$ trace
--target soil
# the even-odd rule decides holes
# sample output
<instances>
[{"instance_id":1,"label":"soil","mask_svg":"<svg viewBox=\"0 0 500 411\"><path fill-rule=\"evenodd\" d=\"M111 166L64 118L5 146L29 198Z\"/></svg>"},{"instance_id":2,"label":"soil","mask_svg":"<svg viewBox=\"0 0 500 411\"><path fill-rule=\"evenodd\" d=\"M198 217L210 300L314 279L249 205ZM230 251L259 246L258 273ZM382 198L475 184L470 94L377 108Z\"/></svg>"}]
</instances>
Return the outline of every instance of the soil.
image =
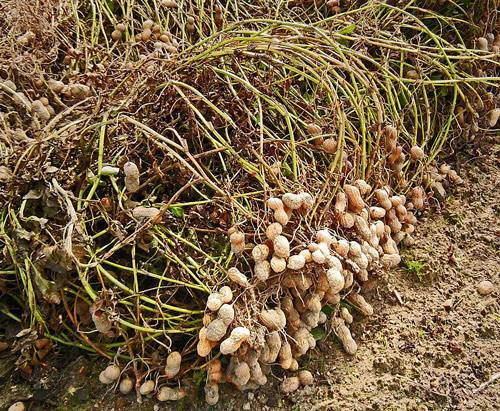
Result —
<instances>
[{"instance_id":1,"label":"soil","mask_svg":"<svg viewBox=\"0 0 500 411\"><path fill-rule=\"evenodd\" d=\"M375 308L375 313L371 318L356 319L353 330L359 349L352 358L344 353L333 335L326 335L300 366L313 372L315 383L290 395L279 395L278 387L283 375L276 369L266 386L256 392L240 393L229 387L221 387L221 398L217 406L209 407L203 401L203 389L197 389L196 381L191 383L191 396L176 404L162 404L152 399L145 399L142 405L137 404L133 395L123 396L98 383L97 376L106 364L101 360L82 356L78 349L57 351L43 365L36 368L31 378L14 369L15 358L6 354L0 357L0 380L4 388L0 395L0 409L5 409L16 401L24 401L27 409L37 410L60 409L90 410L103 409L158 409L279 410L496 410L500 401L500 308L499 303L500 265L500 146L492 146L489 154L471 159L459 169L465 183L450 191L444 204L434 204L436 211L420 219L415 235L415 244L403 252L401 268L393 272L366 294L366 298ZM495 290L489 295L478 294L477 287L482 280L491 280Z\"/></svg>"}]
</instances>

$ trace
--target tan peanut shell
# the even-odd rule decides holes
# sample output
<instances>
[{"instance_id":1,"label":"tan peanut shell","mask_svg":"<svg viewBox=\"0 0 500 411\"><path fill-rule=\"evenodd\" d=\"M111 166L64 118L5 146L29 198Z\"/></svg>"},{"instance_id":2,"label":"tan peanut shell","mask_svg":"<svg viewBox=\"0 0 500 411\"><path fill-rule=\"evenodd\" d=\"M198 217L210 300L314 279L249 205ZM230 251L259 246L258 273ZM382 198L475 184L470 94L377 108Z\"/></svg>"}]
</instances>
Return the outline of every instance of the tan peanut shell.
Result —
<instances>
[{"instance_id":1,"label":"tan peanut shell","mask_svg":"<svg viewBox=\"0 0 500 411\"><path fill-rule=\"evenodd\" d=\"M277 256L284 258L288 258L290 255L290 247L289 242L287 238L281 235L279 235L273 240L274 251Z\"/></svg>"},{"instance_id":2,"label":"tan peanut shell","mask_svg":"<svg viewBox=\"0 0 500 411\"><path fill-rule=\"evenodd\" d=\"M171 378L175 376L179 373L180 369L181 363L182 358L180 353L176 351L172 351L168 356L166 362L166 367L165 372L167 377Z\"/></svg>"},{"instance_id":3,"label":"tan peanut shell","mask_svg":"<svg viewBox=\"0 0 500 411\"><path fill-rule=\"evenodd\" d=\"M236 267L233 267L228 270L228 275L230 279L231 280L239 285L244 288L248 287L249 283L248 284L248 280L245 275L240 272Z\"/></svg>"},{"instance_id":4,"label":"tan peanut shell","mask_svg":"<svg viewBox=\"0 0 500 411\"><path fill-rule=\"evenodd\" d=\"M364 208L365 204L361 196L360 192L358 188L352 185L344 185L343 188L348 198L348 208L356 214L360 212Z\"/></svg>"},{"instance_id":5,"label":"tan peanut shell","mask_svg":"<svg viewBox=\"0 0 500 411\"><path fill-rule=\"evenodd\" d=\"M336 200L334 208L335 215L339 215L345 212L347 208L347 196L346 194L342 192L338 192L336 195Z\"/></svg>"}]
</instances>

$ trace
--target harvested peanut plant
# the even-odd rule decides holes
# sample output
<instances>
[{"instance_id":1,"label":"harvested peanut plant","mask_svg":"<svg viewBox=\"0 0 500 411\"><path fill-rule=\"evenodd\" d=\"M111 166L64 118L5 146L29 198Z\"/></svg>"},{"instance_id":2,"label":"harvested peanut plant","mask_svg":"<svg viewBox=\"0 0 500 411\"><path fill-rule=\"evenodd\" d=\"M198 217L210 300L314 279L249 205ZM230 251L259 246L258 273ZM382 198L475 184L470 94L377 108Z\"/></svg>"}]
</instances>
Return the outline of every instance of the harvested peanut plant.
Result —
<instances>
[{"instance_id":1,"label":"harvested peanut plant","mask_svg":"<svg viewBox=\"0 0 500 411\"><path fill-rule=\"evenodd\" d=\"M287 394L314 380L309 370L299 370L303 356L317 344L311 331L320 326L335 334L347 354L354 355L358 346L350 331L354 311L369 316L376 310L362 295L401 262L400 246L410 246L419 217L432 201L444 201L448 185L461 182L457 172L437 160L451 138L470 138L480 130L495 127L500 113L489 90L497 79L498 41L481 37L476 44L464 44L452 19L431 10L421 21L422 10L410 5L402 8L375 1L347 7L341 2L286 2L274 13L274 2L231 2L129 1L97 2L93 7L74 0L43 2L33 7L16 0L2 6L0 52L0 197L1 293L8 303L3 311L27 331L15 338L33 338L33 350L24 350L16 364L28 373L53 343L70 345L109 358L110 364L99 376L101 382L124 394L153 395L160 401L179 400L187 394L182 382L194 371L206 371L205 400L214 405L219 399L218 383L229 382L242 390L266 384L273 363L288 371L279 389Z\"/></svg>"}]
</instances>

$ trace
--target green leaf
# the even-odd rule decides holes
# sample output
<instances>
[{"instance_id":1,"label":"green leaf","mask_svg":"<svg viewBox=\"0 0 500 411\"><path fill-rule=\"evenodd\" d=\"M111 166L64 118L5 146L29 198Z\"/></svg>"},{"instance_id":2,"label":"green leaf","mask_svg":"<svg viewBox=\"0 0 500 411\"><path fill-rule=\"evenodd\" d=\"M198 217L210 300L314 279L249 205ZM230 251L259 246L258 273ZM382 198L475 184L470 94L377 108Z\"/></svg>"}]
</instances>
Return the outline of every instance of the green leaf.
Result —
<instances>
[{"instance_id":1,"label":"green leaf","mask_svg":"<svg viewBox=\"0 0 500 411\"><path fill-rule=\"evenodd\" d=\"M34 277L35 283L38 289L41 293L44 299L51 303L60 304L60 297L55 282L47 280L48 279L43 278L41 274L37 271L35 271L35 275Z\"/></svg>"},{"instance_id":2,"label":"green leaf","mask_svg":"<svg viewBox=\"0 0 500 411\"><path fill-rule=\"evenodd\" d=\"M329 306L326 306L326 305L322 308L322 312L326 314L328 316L332 314L333 313L333 309Z\"/></svg>"},{"instance_id":3,"label":"green leaf","mask_svg":"<svg viewBox=\"0 0 500 411\"><path fill-rule=\"evenodd\" d=\"M409 102L408 98L406 94L407 93L402 92L398 94L398 99L400 103L401 106L406 106Z\"/></svg>"},{"instance_id":4,"label":"green leaf","mask_svg":"<svg viewBox=\"0 0 500 411\"><path fill-rule=\"evenodd\" d=\"M184 212L182 207L172 206L170 206L169 209L176 218L183 218L184 216Z\"/></svg>"},{"instance_id":5,"label":"green leaf","mask_svg":"<svg viewBox=\"0 0 500 411\"><path fill-rule=\"evenodd\" d=\"M316 340L320 340L324 338L325 336L325 332L323 328L319 327L318 327L311 330L311 333L315 339Z\"/></svg>"},{"instance_id":6,"label":"green leaf","mask_svg":"<svg viewBox=\"0 0 500 411\"><path fill-rule=\"evenodd\" d=\"M196 386L201 387L199 386L203 385L206 380L206 374L205 370L198 370L193 372L193 382Z\"/></svg>"},{"instance_id":7,"label":"green leaf","mask_svg":"<svg viewBox=\"0 0 500 411\"><path fill-rule=\"evenodd\" d=\"M440 87L440 89L438 95L441 97L447 97L449 95L449 91L448 87Z\"/></svg>"},{"instance_id":8,"label":"green leaf","mask_svg":"<svg viewBox=\"0 0 500 411\"><path fill-rule=\"evenodd\" d=\"M349 34L355 31L356 27L356 25L354 24L352 24L347 27L338 31L339 34Z\"/></svg>"},{"instance_id":9,"label":"green leaf","mask_svg":"<svg viewBox=\"0 0 500 411\"><path fill-rule=\"evenodd\" d=\"M111 12L114 12L115 8L115 2L112 0L107 0L106 3L106 4L108 8Z\"/></svg>"},{"instance_id":10,"label":"green leaf","mask_svg":"<svg viewBox=\"0 0 500 411\"><path fill-rule=\"evenodd\" d=\"M291 169L289 165L284 161L285 162L282 162L281 168L282 172L285 177L290 177L293 175Z\"/></svg>"}]
</instances>

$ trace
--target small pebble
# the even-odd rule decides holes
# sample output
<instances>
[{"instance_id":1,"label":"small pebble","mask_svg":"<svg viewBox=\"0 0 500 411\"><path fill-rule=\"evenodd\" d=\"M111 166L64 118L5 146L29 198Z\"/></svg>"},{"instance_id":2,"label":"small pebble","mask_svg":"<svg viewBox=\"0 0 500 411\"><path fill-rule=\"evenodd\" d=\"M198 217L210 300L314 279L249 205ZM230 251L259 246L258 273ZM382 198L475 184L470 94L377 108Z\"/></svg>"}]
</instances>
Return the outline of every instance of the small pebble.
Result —
<instances>
[{"instance_id":1,"label":"small pebble","mask_svg":"<svg viewBox=\"0 0 500 411\"><path fill-rule=\"evenodd\" d=\"M482 295L487 295L493 292L494 288L493 283L487 280L483 280L485 281L481 281L477 286L477 291Z\"/></svg>"},{"instance_id":2,"label":"small pebble","mask_svg":"<svg viewBox=\"0 0 500 411\"><path fill-rule=\"evenodd\" d=\"M248 411L251 409L251 406L249 402L245 403L243 406L243 410Z\"/></svg>"}]
</instances>

